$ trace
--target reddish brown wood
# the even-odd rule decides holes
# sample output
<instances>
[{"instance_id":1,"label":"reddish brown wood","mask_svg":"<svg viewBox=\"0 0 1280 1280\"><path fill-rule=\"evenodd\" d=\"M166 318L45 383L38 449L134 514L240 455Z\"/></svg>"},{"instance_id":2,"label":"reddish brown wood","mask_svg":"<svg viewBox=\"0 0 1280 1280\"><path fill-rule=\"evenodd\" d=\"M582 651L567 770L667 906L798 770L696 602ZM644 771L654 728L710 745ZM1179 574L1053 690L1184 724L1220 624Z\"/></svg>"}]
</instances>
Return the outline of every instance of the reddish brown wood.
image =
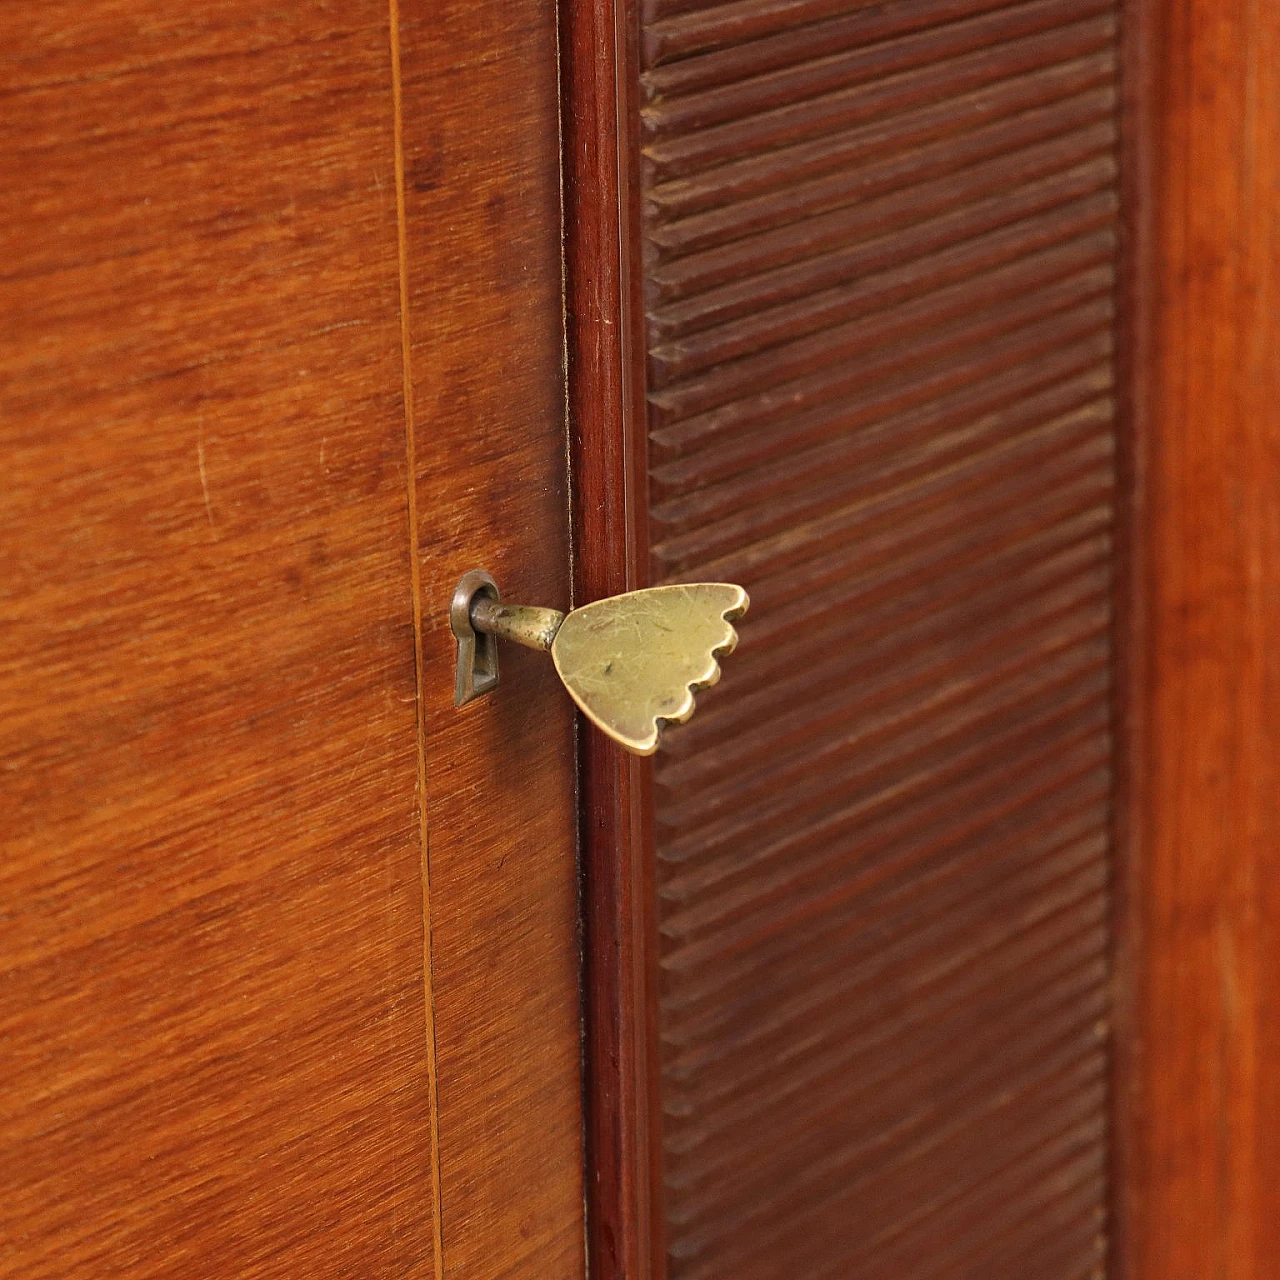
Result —
<instances>
[{"instance_id":1,"label":"reddish brown wood","mask_svg":"<svg viewBox=\"0 0 1280 1280\"><path fill-rule=\"evenodd\" d=\"M1129 679L1134 763L1128 786L1134 856L1128 871L1127 1044L1120 1262L1127 1280L1257 1280L1274 1274L1280 1243L1275 1203L1280 1190L1280 810L1280 744L1276 730L1280 698L1280 449L1280 10L1242 0L1180 0L1139 5L1129 96L1142 114L1133 156L1142 164L1135 253L1137 433L1142 500L1134 511L1137 593L1130 646L1140 657Z\"/></svg>"},{"instance_id":2,"label":"reddish brown wood","mask_svg":"<svg viewBox=\"0 0 1280 1280\"><path fill-rule=\"evenodd\" d=\"M234 0L173 18L141 3L96 0L1 22L6 62L0 282L0 443L7 501L0 504L7 633L0 669L0 1065L6 1078L0 1166L0 1271L34 1277L580 1275L584 1272L578 914L573 719L550 666L509 654L497 694L456 712L447 601L462 570L484 563L515 596L566 605L569 593L555 5L549 2L301 6L269 17Z\"/></svg>"},{"instance_id":3,"label":"reddish brown wood","mask_svg":"<svg viewBox=\"0 0 1280 1280\"><path fill-rule=\"evenodd\" d=\"M575 599L585 601L646 585L648 543L644 414L643 320L638 240L635 18L630 0L565 0L560 9L565 193L565 271ZM610 1280L648 1278L660 1264L661 1218L657 1196L653 913L649 768L596 734L587 732L580 739L580 792L585 964L589 1246L592 1274Z\"/></svg>"},{"instance_id":4,"label":"reddish brown wood","mask_svg":"<svg viewBox=\"0 0 1280 1280\"><path fill-rule=\"evenodd\" d=\"M0 1031L0 1271L14 1277L423 1277L435 1275L411 593L406 519L390 38L383 0L276 8L232 0L204 7L75 2L7 10L0 24L5 109L0 115L0 542L4 639L0 661Z\"/></svg>"},{"instance_id":5,"label":"reddish brown wood","mask_svg":"<svg viewBox=\"0 0 1280 1280\"><path fill-rule=\"evenodd\" d=\"M567 1278L583 1274L583 1156L579 911L573 711L549 661L514 646L502 654L501 683L494 692L459 710L453 706L455 645L447 612L455 583L470 568L488 569L509 599L566 608L570 594L562 292L556 7L552 0L400 0L407 344L410 355L428 841L429 899L439 1107L440 1210L446 1276L544 1275Z\"/></svg>"},{"instance_id":6,"label":"reddish brown wood","mask_svg":"<svg viewBox=\"0 0 1280 1280\"><path fill-rule=\"evenodd\" d=\"M1117 177L1116 12L1111 0L909 0L876 6L652 3L642 24L642 133L651 553L654 580L740 580L754 596L738 655L655 765L664 1189L668 1272L677 1277L1077 1277L1100 1264L1107 1190L1112 614Z\"/></svg>"}]
</instances>

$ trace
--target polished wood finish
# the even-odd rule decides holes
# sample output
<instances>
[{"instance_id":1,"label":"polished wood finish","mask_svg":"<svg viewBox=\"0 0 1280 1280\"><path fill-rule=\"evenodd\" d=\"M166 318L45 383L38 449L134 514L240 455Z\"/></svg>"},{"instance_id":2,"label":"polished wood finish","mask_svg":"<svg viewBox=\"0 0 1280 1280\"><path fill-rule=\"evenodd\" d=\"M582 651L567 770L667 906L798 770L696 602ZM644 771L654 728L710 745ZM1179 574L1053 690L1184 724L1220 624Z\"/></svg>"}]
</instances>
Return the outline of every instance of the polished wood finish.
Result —
<instances>
[{"instance_id":1,"label":"polished wood finish","mask_svg":"<svg viewBox=\"0 0 1280 1280\"><path fill-rule=\"evenodd\" d=\"M665 1250L671 1280L778 1276L1083 1276L1100 1264L1107 1203L1108 1039L1114 745L1111 730L1117 164L1117 22L1113 0L905 0L891 5L649 2L640 36L652 580L737 580L753 594L739 653L655 766Z\"/></svg>"},{"instance_id":2,"label":"polished wood finish","mask_svg":"<svg viewBox=\"0 0 1280 1280\"><path fill-rule=\"evenodd\" d=\"M1126 790L1132 859L1127 878L1129 937L1122 974L1130 994L1122 1021L1124 1121L1119 1148L1123 1210L1116 1271L1127 1280L1259 1280L1274 1274L1280 1253L1280 933L1280 743L1276 729L1280 708L1280 345L1280 9L1238 0L1153 0L1133 6L1130 99L1136 123L1129 152L1136 171L1133 263L1137 499L1131 522L1136 558L1130 580L1133 666L1126 689L1134 762Z\"/></svg>"},{"instance_id":3,"label":"polished wood finish","mask_svg":"<svg viewBox=\"0 0 1280 1280\"><path fill-rule=\"evenodd\" d=\"M462 1279L535 1274L569 1278L583 1272L583 1142L574 716L571 704L545 657L507 645L498 689L460 710L453 708L455 646L447 611L458 578L473 567L491 571L507 598L565 608L570 604L566 403L564 390L556 7L552 0L505 0L500 6L465 0L402 0L400 8L406 276L406 344L410 355L425 757L444 1273Z\"/></svg>"},{"instance_id":4,"label":"polished wood finish","mask_svg":"<svg viewBox=\"0 0 1280 1280\"><path fill-rule=\"evenodd\" d=\"M647 440L637 165L638 130L637 28L632 0L561 0L561 46L565 221L565 275L575 600L580 603L648 585ZM662 1231L656 1057L656 957L651 845L651 768L592 731L579 741L586 1054L588 1240L591 1272L604 1280L650 1276L660 1261Z\"/></svg>"},{"instance_id":5,"label":"polished wood finish","mask_svg":"<svg viewBox=\"0 0 1280 1280\"><path fill-rule=\"evenodd\" d=\"M596 1276L1077 1276L1101 1264L1124 1280L1262 1280L1280 1255L1276 1217L1276 641L1280 347L1275 340L1280 16L1247 0L1134 0L1124 8L1126 141L1117 178L1113 0L565 0L559 7L563 135L557 139L556 8L549 0L296 6L281 17L232 0L175 15L133 0L54 1L1 24L0 409L4 643L0 656L0 1071L0 1271L32 1277L582 1275L583 1191ZM544 662L510 653L498 694L455 712L446 602L459 573L482 564L515 596L564 605L655 581L737 576L756 597L739 654L656 774L592 734L580 742L589 1180L582 1182L573 716ZM1117 430L1114 238L1128 233ZM560 159L565 173L567 333L560 331ZM1109 1096L1107 1026L1115 1014L1119 1088ZM1118 437L1123 545L1111 540Z\"/></svg>"},{"instance_id":6,"label":"polished wood finish","mask_svg":"<svg viewBox=\"0 0 1280 1280\"><path fill-rule=\"evenodd\" d=\"M3 21L6 112L0 290L5 640L0 676L0 894L0 1065L6 1078L0 1140L0 1272L30 1276L490 1276L584 1270L574 719L552 671L510 654L498 693L457 713L447 603L460 572L483 563L515 595L569 603L555 7L551 3L299 5L281 17L231 0L169 17L152 5L95 0Z\"/></svg>"},{"instance_id":7,"label":"polished wood finish","mask_svg":"<svg viewBox=\"0 0 1280 1280\"><path fill-rule=\"evenodd\" d=\"M271 12L234 0L201 7L59 2L9 9L0 24L5 98L0 191L0 411L3 656L0 660L0 966L0 1273L26 1277L426 1277L435 1273L412 611L405 498L391 57L386 4L302 5Z\"/></svg>"}]
</instances>

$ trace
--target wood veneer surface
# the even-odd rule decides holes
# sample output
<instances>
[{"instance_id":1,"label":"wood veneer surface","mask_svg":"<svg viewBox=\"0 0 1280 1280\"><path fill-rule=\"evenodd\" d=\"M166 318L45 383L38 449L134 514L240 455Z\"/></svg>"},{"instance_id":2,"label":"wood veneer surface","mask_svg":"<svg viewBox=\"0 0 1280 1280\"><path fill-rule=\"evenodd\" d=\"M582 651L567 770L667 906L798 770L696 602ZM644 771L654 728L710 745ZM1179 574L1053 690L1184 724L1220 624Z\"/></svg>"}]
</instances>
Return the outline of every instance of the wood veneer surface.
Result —
<instances>
[{"instance_id":1,"label":"wood veneer surface","mask_svg":"<svg viewBox=\"0 0 1280 1280\"><path fill-rule=\"evenodd\" d=\"M412 600L406 516L391 54L385 2L270 8L236 0L198 7L54 2L7 8L0 24L5 109L0 114L0 414L3 649L0 653L0 1076L0 1274L23 1278L429 1276L435 1273Z\"/></svg>"},{"instance_id":2,"label":"wood veneer surface","mask_svg":"<svg viewBox=\"0 0 1280 1280\"><path fill-rule=\"evenodd\" d=\"M549 3L297 5L284 14L229 0L176 16L136 0L97 0L2 20L4 180L0 185L0 448L4 461L0 774L0 1273L33 1277L493 1276L582 1270L582 1139L573 719L549 664L505 658L501 695L455 712L448 600L462 570L484 564L517 596L569 604L554 6Z\"/></svg>"},{"instance_id":3,"label":"wood veneer surface","mask_svg":"<svg viewBox=\"0 0 1280 1280\"><path fill-rule=\"evenodd\" d=\"M411 363L417 570L420 582L422 693L439 1111L440 1203L445 1275L467 1280L534 1275L568 1279L583 1272L583 1142L575 730L573 707L546 656L504 645L499 688L461 710L453 707L455 646L447 615L454 586L467 569L487 568L508 600L570 608L556 9L553 0L402 0L400 7L406 248L406 343Z\"/></svg>"},{"instance_id":4,"label":"wood veneer surface","mask_svg":"<svg viewBox=\"0 0 1280 1280\"><path fill-rule=\"evenodd\" d=\"M642 153L653 581L741 581L754 601L724 680L656 763L663 1187L668 1267L673 1280L768 1277L1078 1277L1100 1265L1107 1190L1113 515L1115 436L1113 341L1117 209L1115 5L1109 0L900 0L895 4L648 1L641 21Z\"/></svg>"},{"instance_id":5,"label":"wood veneer surface","mask_svg":"<svg viewBox=\"0 0 1280 1280\"><path fill-rule=\"evenodd\" d=\"M1280 895L1280 664L1280 320L1280 8L1237 0L1177 0L1137 4L1132 75L1140 253L1133 266L1137 337L1134 365L1138 416L1132 625L1134 662L1126 688L1136 749L1126 789L1135 856L1127 883L1129 935L1123 975L1133 998L1123 1020L1122 1234L1117 1255L1129 1280L1260 1280L1275 1274L1280 1251Z\"/></svg>"}]
</instances>

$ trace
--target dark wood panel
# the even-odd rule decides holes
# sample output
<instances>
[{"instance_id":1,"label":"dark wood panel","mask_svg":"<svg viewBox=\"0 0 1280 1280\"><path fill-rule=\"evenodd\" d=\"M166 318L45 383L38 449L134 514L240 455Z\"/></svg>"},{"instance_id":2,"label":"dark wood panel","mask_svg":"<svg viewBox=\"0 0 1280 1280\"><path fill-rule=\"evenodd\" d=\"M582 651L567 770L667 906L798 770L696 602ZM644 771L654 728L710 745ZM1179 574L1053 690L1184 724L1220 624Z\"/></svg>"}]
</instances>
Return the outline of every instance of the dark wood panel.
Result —
<instances>
[{"instance_id":1,"label":"dark wood panel","mask_svg":"<svg viewBox=\"0 0 1280 1280\"><path fill-rule=\"evenodd\" d=\"M648 585L647 449L637 161L638 134L637 29L630 0L560 0L565 230L565 296L575 600L584 602ZM585 732L579 740L584 959L587 1134L587 1223L591 1274L604 1280L650 1276L662 1254L656 1082L655 936L651 846L651 771L646 762L624 753L599 734Z\"/></svg>"},{"instance_id":2,"label":"dark wood panel","mask_svg":"<svg viewBox=\"0 0 1280 1280\"><path fill-rule=\"evenodd\" d=\"M1116 16L1112 0L909 0L887 5L692 4L653 4L641 28L642 145L652 579L742 581L754 598L738 654L655 768L663 1189L671 1277L878 1276L1077 1277L1100 1265L1107 1195L1112 747L1111 722L1117 190Z\"/></svg>"},{"instance_id":3,"label":"dark wood panel","mask_svg":"<svg viewBox=\"0 0 1280 1280\"><path fill-rule=\"evenodd\" d=\"M204 7L62 2L8 8L1 23L0 444L3 460L0 686L0 1071L5 1079L0 1169L0 1272L29 1278L423 1276L435 1274L411 598L405 482L390 45L386 4L262 6L225 0Z\"/></svg>"},{"instance_id":4,"label":"dark wood panel","mask_svg":"<svg viewBox=\"0 0 1280 1280\"><path fill-rule=\"evenodd\" d=\"M552 0L515 0L479 5L472 0L409 0L400 4L406 275L406 342L412 362L412 409L431 939L439 1107L440 1199L444 1274L477 1280L538 1274L571 1277L583 1273L583 1144L576 768L573 708L546 658L512 647L502 655L501 685L491 694L459 710L453 707L455 645L447 617L452 592L463 571L482 567L493 573L508 599L567 608L570 596L556 8Z\"/></svg>"},{"instance_id":5,"label":"dark wood panel","mask_svg":"<svg viewBox=\"0 0 1280 1280\"><path fill-rule=\"evenodd\" d=\"M1117 1261L1131 1280L1259 1280L1274 1273L1280 1252L1280 982L1280 826L1280 742L1277 738L1280 565L1280 270L1280 9L1238 0L1182 0L1133 4L1129 72L1135 252L1131 256L1136 404L1135 504L1130 521L1135 554L1129 580L1132 668L1125 683L1134 761L1124 792L1133 857L1125 880L1129 943L1124 958L1121 1169L1124 1194Z\"/></svg>"}]
</instances>

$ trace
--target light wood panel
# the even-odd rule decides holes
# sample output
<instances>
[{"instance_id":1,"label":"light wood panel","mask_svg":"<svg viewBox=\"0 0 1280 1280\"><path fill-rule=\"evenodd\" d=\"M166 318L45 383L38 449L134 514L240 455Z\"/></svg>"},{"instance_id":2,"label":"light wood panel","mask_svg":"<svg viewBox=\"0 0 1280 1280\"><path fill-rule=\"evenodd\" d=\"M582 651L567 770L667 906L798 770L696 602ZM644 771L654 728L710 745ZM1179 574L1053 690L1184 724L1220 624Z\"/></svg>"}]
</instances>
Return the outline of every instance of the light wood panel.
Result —
<instances>
[{"instance_id":1,"label":"light wood panel","mask_svg":"<svg viewBox=\"0 0 1280 1280\"><path fill-rule=\"evenodd\" d=\"M7 1080L0 1269L33 1276L503 1275L582 1272L582 1146L573 714L549 667L508 655L498 696L455 712L447 599L462 569L485 564L515 596L568 605L568 552L554 6L302 6L283 18L228 2L175 18L134 0L101 0L4 23L8 56L1 441L13 501L0 512L8 622L0 679L4 788L2 1055Z\"/></svg>"},{"instance_id":2,"label":"light wood panel","mask_svg":"<svg viewBox=\"0 0 1280 1280\"><path fill-rule=\"evenodd\" d=\"M0 1272L25 1278L427 1276L435 1274L412 607L406 507L391 54L386 4L263 6L231 0L196 6L56 2L4 9L0 165L0 446L1 457L0 828Z\"/></svg>"},{"instance_id":3,"label":"light wood panel","mask_svg":"<svg viewBox=\"0 0 1280 1280\"><path fill-rule=\"evenodd\" d=\"M572 705L546 657L508 646L497 691L458 711L452 706L455 644L446 617L453 588L464 570L492 571L508 600L566 608L570 603L556 19L553 0L478 5L472 0L415 0L400 5L408 348L413 368L412 399L432 948L437 1038L441 1216L445 1273L460 1280L539 1275L569 1278L583 1271L583 1192L575 737Z\"/></svg>"}]
</instances>

